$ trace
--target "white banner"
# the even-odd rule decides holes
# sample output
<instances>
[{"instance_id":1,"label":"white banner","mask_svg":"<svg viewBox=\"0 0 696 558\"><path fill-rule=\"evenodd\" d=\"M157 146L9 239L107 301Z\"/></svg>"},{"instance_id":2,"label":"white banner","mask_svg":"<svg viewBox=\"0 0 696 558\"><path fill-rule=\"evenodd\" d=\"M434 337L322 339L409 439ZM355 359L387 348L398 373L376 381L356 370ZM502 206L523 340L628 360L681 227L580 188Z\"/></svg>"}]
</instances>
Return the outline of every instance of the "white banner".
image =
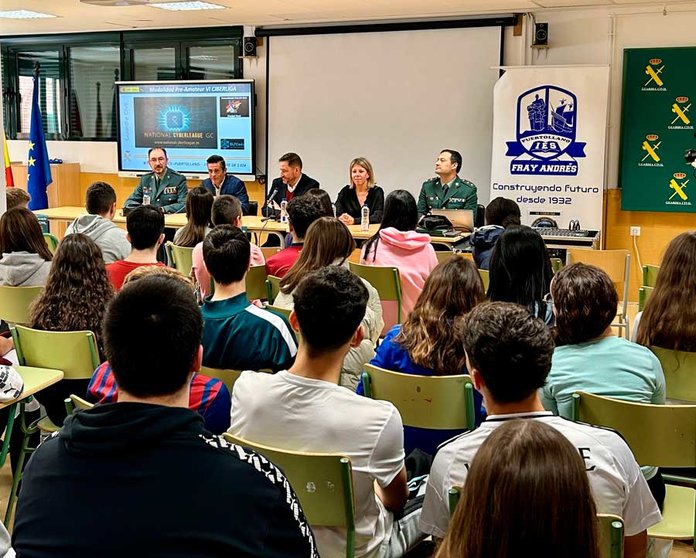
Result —
<instances>
[{"instance_id":1,"label":"white banner","mask_svg":"<svg viewBox=\"0 0 696 558\"><path fill-rule=\"evenodd\" d=\"M566 228L574 221L579 221L580 229L601 230L605 158L609 72L609 67L534 67L509 68L495 85L491 183L490 199L501 196L515 200L521 208L523 224L531 225L539 217L550 217L561 228Z\"/></svg>"}]
</instances>

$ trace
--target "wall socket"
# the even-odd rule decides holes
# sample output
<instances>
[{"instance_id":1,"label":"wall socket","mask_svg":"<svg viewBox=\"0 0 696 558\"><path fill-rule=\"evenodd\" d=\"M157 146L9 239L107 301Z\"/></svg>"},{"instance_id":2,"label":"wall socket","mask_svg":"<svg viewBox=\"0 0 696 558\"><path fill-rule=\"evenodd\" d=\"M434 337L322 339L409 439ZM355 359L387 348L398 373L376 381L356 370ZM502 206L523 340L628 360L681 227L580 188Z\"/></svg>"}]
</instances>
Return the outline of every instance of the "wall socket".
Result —
<instances>
[{"instance_id":1,"label":"wall socket","mask_svg":"<svg viewBox=\"0 0 696 558\"><path fill-rule=\"evenodd\" d=\"M630 229L630 236L632 237L636 237L640 236L641 232L641 230L639 226L631 226Z\"/></svg>"}]
</instances>

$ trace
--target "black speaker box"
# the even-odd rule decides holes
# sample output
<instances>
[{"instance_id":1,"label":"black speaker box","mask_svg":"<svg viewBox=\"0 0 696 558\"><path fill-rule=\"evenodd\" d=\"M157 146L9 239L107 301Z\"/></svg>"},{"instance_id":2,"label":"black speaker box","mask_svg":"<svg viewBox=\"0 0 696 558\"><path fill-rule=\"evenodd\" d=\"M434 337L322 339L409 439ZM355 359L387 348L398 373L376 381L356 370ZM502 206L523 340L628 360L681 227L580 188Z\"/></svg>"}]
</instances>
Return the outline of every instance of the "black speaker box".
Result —
<instances>
[{"instance_id":1,"label":"black speaker box","mask_svg":"<svg viewBox=\"0 0 696 558\"><path fill-rule=\"evenodd\" d=\"M549 28L548 23L535 23L534 38L533 45L538 46L544 46L548 45L548 32Z\"/></svg>"},{"instance_id":2,"label":"black speaker box","mask_svg":"<svg viewBox=\"0 0 696 558\"><path fill-rule=\"evenodd\" d=\"M257 42L256 37L243 37L243 56L257 56Z\"/></svg>"}]
</instances>

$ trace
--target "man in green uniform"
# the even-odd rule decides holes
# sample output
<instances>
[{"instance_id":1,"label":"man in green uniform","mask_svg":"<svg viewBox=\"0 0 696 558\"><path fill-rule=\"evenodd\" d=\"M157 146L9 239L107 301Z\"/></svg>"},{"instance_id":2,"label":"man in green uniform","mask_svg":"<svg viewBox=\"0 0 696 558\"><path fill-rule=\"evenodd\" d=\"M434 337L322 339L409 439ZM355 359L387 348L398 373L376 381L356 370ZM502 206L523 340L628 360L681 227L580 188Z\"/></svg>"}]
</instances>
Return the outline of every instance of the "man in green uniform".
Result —
<instances>
[{"instance_id":1,"label":"man in green uniform","mask_svg":"<svg viewBox=\"0 0 696 558\"><path fill-rule=\"evenodd\" d=\"M148 155L148 163L153 171L142 176L138 185L134 191L127 199L124 207L131 208L141 205L151 205L158 208L164 213L180 213L184 208L188 191L185 176L169 168L166 149L157 147L149 150Z\"/></svg>"},{"instance_id":2,"label":"man in green uniform","mask_svg":"<svg viewBox=\"0 0 696 558\"><path fill-rule=\"evenodd\" d=\"M431 209L470 209L476 212L477 206L477 188L473 183L458 176L462 163L461 153L451 149L446 149L440 152L435 165L435 172L438 176L425 181L422 186L418 201L418 210L419 216L429 213Z\"/></svg>"}]
</instances>

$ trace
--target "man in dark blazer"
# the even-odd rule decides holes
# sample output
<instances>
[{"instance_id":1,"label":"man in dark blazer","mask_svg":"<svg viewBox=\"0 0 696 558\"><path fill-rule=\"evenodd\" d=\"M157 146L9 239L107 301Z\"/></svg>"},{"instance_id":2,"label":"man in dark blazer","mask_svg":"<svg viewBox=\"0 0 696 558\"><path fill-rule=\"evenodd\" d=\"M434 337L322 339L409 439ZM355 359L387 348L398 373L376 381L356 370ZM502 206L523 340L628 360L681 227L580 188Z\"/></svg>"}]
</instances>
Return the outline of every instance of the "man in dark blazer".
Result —
<instances>
[{"instance_id":1,"label":"man in dark blazer","mask_svg":"<svg viewBox=\"0 0 696 558\"><path fill-rule=\"evenodd\" d=\"M222 156L214 154L209 157L206 161L209 178L202 181L201 186L207 189L213 196L226 195L231 195L239 199L244 216L249 214L249 197L244 182L238 178L231 174L226 174L226 163Z\"/></svg>"},{"instance_id":2,"label":"man in dark blazer","mask_svg":"<svg viewBox=\"0 0 696 558\"><path fill-rule=\"evenodd\" d=\"M283 200L288 202L294 197L302 195L312 188L319 188L321 184L312 178L302 173L302 159L295 153L289 152L280 157L279 162L280 177L273 180L266 202L262 210L263 215L267 216L271 216L280 210L280 205Z\"/></svg>"},{"instance_id":3,"label":"man in dark blazer","mask_svg":"<svg viewBox=\"0 0 696 558\"><path fill-rule=\"evenodd\" d=\"M143 205L151 205L158 208L164 213L178 213L183 211L188 191L185 176L169 168L167 154L164 148L156 147L150 149L148 153L148 163L153 171L142 176L139 183L134 191L126 200L124 207L133 208Z\"/></svg>"}]
</instances>

